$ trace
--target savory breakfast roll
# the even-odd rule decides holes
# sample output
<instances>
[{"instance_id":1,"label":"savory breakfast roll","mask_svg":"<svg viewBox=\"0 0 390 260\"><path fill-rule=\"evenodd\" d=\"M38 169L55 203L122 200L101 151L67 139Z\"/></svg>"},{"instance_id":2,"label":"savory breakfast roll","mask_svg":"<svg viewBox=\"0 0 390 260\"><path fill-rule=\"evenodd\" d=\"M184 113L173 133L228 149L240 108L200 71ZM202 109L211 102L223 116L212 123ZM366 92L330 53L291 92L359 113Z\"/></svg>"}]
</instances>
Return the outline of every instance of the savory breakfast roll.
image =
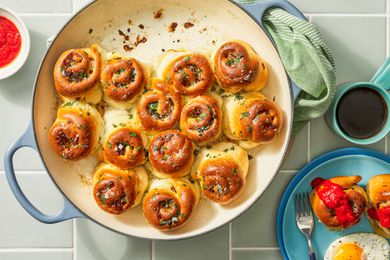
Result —
<instances>
[{"instance_id":1,"label":"savory breakfast roll","mask_svg":"<svg viewBox=\"0 0 390 260\"><path fill-rule=\"evenodd\" d=\"M369 180L366 187L369 204L367 212L367 215L371 225L376 233L388 239L390 238L390 174L381 174L373 177Z\"/></svg>"},{"instance_id":2,"label":"savory breakfast roll","mask_svg":"<svg viewBox=\"0 0 390 260\"><path fill-rule=\"evenodd\" d=\"M52 148L56 154L67 160L78 160L84 158L97 150L100 144L99 141L100 140L104 130L104 122L99 112L93 107L85 103L74 101L69 101L64 103L58 108L57 117L50 129L49 134L49 140Z\"/></svg>"},{"instance_id":3,"label":"savory breakfast roll","mask_svg":"<svg viewBox=\"0 0 390 260\"><path fill-rule=\"evenodd\" d=\"M108 54L107 60L104 63L101 75L101 81L104 93L103 99L111 106L115 108L121 108L128 109L136 100L143 90L145 86L150 73L148 68L139 61L133 58L123 57L116 54Z\"/></svg>"},{"instance_id":4,"label":"savory breakfast roll","mask_svg":"<svg viewBox=\"0 0 390 260\"><path fill-rule=\"evenodd\" d=\"M102 64L101 51L100 47L94 43L90 48L72 49L65 51L58 59L54 67L54 82L56 90L63 101L76 100L96 104L100 102L102 97L102 92L99 83Z\"/></svg>"},{"instance_id":5,"label":"savory breakfast roll","mask_svg":"<svg viewBox=\"0 0 390 260\"><path fill-rule=\"evenodd\" d=\"M222 113L221 109L222 101L218 95L214 97L210 95L202 95L189 100L183 108L181 113L180 122L180 128L183 134L193 141L200 145L204 145L214 141L220 136L222 129Z\"/></svg>"},{"instance_id":6,"label":"savory breakfast roll","mask_svg":"<svg viewBox=\"0 0 390 260\"><path fill-rule=\"evenodd\" d=\"M194 161L194 146L191 140L187 138L184 134L176 130L167 130L154 136L149 145L148 151L151 170L152 174L160 178L166 178L173 177L171 178L181 177L188 174Z\"/></svg>"},{"instance_id":7,"label":"savory breakfast roll","mask_svg":"<svg viewBox=\"0 0 390 260\"><path fill-rule=\"evenodd\" d=\"M248 43L238 40L232 40L224 43L216 49L212 56L212 61L214 65L215 75L219 85L226 90L232 93L236 93L242 90L247 92L259 90L265 86L268 78L268 72L265 63L262 59L252 48Z\"/></svg>"},{"instance_id":8,"label":"savory breakfast roll","mask_svg":"<svg viewBox=\"0 0 390 260\"><path fill-rule=\"evenodd\" d=\"M157 74L158 77L164 79L168 84L172 84L180 94L194 96L203 94L214 84L214 74L208 59L205 55L198 53L171 51L170 52L166 52L158 67Z\"/></svg>"},{"instance_id":9,"label":"savory breakfast roll","mask_svg":"<svg viewBox=\"0 0 390 260\"><path fill-rule=\"evenodd\" d=\"M361 176L338 176L326 180L321 178L316 178L310 183L313 189L310 195L310 200L312 208L318 219L321 222L329 229L335 231L344 230L355 225L360 221L361 217L367 206L367 198L364 189L356 184L362 180Z\"/></svg>"},{"instance_id":10,"label":"savory breakfast roll","mask_svg":"<svg viewBox=\"0 0 390 260\"><path fill-rule=\"evenodd\" d=\"M126 110L109 110L104 114L105 124L105 135L103 141L103 155L104 161L113 165L121 169L128 169L145 163L146 161L145 150L147 142L146 138L138 126L134 123L134 120Z\"/></svg>"},{"instance_id":11,"label":"savory breakfast roll","mask_svg":"<svg viewBox=\"0 0 390 260\"><path fill-rule=\"evenodd\" d=\"M137 107L137 111L138 117L143 129L147 131L160 131L167 130L175 126L179 122L180 114L182 107L182 98L180 94L176 93L174 87L157 78L152 78L147 85L147 90L141 97Z\"/></svg>"},{"instance_id":12,"label":"savory breakfast roll","mask_svg":"<svg viewBox=\"0 0 390 260\"><path fill-rule=\"evenodd\" d=\"M128 208L136 206L140 203L149 183L149 177L144 167L138 167L131 170L122 170L109 164L101 163L95 170L93 177L93 196L98 206L105 211L112 214L120 214L125 212Z\"/></svg>"},{"instance_id":13,"label":"savory breakfast roll","mask_svg":"<svg viewBox=\"0 0 390 260\"><path fill-rule=\"evenodd\" d=\"M199 200L199 189L196 183L192 183L185 178L181 178L173 179L170 178L166 179L156 179L152 181L148 191L143 200L143 209L144 215L150 225L157 229L164 231L169 231L177 229L181 227L187 222L191 215L194 208L197 204Z\"/></svg>"},{"instance_id":14,"label":"savory breakfast roll","mask_svg":"<svg viewBox=\"0 0 390 260\"><path fill-rule=\"evenodd\" d=\"M226 204L237 198L244 188L246 181L246 176L248 172L249 165L249 161L247 152L236 144L228 142L222 142L214 145L210 148L202 148L191 171L191 177L196 180L199 180L202 193L209 199L220 204Z\"/></svg>"},{"instance_id":15,"label":"savory breakfast roll","mask_svg":"<svg viewBox=\"0 0 390 260\"><path fill-rule=\"evenodd\" d=\"M261 93L257 92L251 92L253 93L237 94L226 98L223 106L224 118L224 131L225 135L234 140L240 140L239 145L246 149L251 149L261 144L268 143L275 139L281 130L283 123L283 115L278 105L274 102L265 98Z\"/></svg>"}]
</instances>

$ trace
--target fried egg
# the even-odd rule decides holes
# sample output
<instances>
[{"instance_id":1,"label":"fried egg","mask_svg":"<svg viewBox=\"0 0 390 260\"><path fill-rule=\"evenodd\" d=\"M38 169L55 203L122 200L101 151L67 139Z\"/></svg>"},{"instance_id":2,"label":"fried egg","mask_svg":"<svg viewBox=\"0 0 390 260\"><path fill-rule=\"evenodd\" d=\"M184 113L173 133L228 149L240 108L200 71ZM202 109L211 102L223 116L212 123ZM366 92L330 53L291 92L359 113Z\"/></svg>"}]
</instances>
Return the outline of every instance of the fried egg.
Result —
<instances>
[{"instance_id":1,"label":"fried egg","mask_svg":"<svg viewBox=\"0 0 390 260\"><path fill-rule=\"evenodd\" d=\"M375 234L369 233L355 233L339 238L331 243L326 252L323 260L388 260L390 256L390 248L389 244L387 240Z\"/></svg>"}]
</instances>

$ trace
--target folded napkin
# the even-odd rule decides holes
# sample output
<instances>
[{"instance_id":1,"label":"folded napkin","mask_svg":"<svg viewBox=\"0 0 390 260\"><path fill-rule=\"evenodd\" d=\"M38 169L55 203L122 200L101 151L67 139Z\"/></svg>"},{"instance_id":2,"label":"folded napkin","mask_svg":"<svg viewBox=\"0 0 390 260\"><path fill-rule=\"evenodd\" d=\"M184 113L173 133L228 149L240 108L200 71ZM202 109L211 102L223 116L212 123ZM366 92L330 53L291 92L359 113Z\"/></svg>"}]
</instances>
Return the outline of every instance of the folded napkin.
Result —
<instances>
[{"instance_id":1,"label":"folded napkin","mask_svg":"<svg viewBox=\"0 0 390 260\"><path fill-rule=\"evenodd\" d=\"M264 15L263 20L264 26L273 39L276 45L282 61L287 72L290 77L302 91L295 104L293 130L293 134L299 132L307 123L307 122L324 114L329 107L334 97L336 80L335 73L335 64L329 49L323 41L319 32L315 26L311 23L296 17L279 8L269 9Z\"/></svg>"},{"instance_id":2,"label":"folded napkin","mask_svg":"<svg viewBox=\"0 0 390 260\"><path fill-rule=\"evenodd\" d=\"M305 20L298 18L279 8L273 8L266 11L262 19L265 28L272 37L280 55L285 68L290 77L302 91L296 100L294 114L293 135L300 131L310 120L318 117L324 114L332 102L335 92L335 86L336 82L335 75L335 65L330 50L323 41L319 32L313 24ZM255 2L252 0L235 0L242 3Z\"/></svg>"}]
</instances>

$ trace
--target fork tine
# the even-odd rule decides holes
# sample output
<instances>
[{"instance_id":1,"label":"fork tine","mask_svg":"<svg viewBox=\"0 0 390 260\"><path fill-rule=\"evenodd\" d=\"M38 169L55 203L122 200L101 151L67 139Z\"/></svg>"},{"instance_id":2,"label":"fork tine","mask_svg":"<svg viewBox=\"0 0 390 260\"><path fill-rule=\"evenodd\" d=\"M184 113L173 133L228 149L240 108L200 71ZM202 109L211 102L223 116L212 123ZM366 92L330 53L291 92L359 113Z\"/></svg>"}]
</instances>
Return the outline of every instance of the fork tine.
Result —
<instances>
[{"instance_id":1,"label":"fork tine","mask_svg":"<svg viewBox=\"0 0 390 260\"><path fill-rule=\"evenodd\" d=\"M301 193L298 193L298 197L299 209L299 217L302 217L302 204L301 197Z\"/></svg>"},{"instance_id":2,"label":"fork tine","mask_svg":"<svg viewBox=\"0 0 390 260\"><path fill-rule=\"evenodd\" d=\"M310 214L308 213L309 209L307 204L307 200L305 194L305 193L302 193L302 196L305 209L304 214L304 216L308 216Z\"/></svg>"},{"instance_id":3,"label":"fork tine","mask_svg":"<svg viewBox=\"0 0 390 260\"><path fill-rule=\"evenodd\" d=\"M298 200L298 196L299 195L295 194L295 215L297 220L299 216L299 209Z\"/></svg>"},{"instance_id":4,"label":"fork tine","mask_svg":"<svg viewBox=\"0 0 390 260\"><path fill-rule=\"evenodd\" d=\"M306 196L308 208L308 212L309 214L307 215L312 216L312 211L310 201L310 197L308 192L306 192Z\"/></svg>"},{"instance_id":5,"label":"fork tine","mask_svg":"<svg viewBox=\"0 0 390 260\"><path fill-rule=\"evenodd\" d=\"M303 210L301 211L303 211L302 215L305 216L307 216L307 212L306 201L304 195L304 193L301 193L302 200L302 204Z\"/></svg>"},{"instance_id":6,"label":"fork tine","mask_svg":"<svg viewBox=\"0 0 390 260\"><path fill-rule=\"evenodd\" d=\"M301 193L301 197L303 210L303 216L307 216L306 202L305 198L304 193Z\"/></svg>"}]
</instances>

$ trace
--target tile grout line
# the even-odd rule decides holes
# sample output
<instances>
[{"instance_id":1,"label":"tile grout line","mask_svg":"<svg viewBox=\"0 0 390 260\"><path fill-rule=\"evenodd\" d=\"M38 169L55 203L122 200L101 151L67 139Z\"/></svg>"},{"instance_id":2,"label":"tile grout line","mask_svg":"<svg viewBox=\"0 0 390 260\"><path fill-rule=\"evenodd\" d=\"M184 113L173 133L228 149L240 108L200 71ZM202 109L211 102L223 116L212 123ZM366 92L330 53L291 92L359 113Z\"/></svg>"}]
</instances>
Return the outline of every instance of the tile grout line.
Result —
<instances>
[{"instance_id":1,"label":"tile grout line","mask_svg":"<svg viewBox=\"0 0 390 260\"><path fill-rule=\"evenodd\" d=\"M155 241L153 240L151 240L151 260L155 260Z\"/></svg>"},{"instance_id":2,"label":"tile grout line","mask_svg":"<svg viewBox=\"0 0 390 260\"><path fill-rule=\"evenodd\" d=\"M229 260L232 260L232 224L230 221L229 226Z\"/></svg>"},{"instance_id":3,"label":"tile grout line","mask_svg":"<svg viewBox=\"0 0 390 260\"><path fill-rule=\"evenodd\" d=\"M69 247L59 248L55 248L47 247L49 248L39 247L33 247L29 248L27 247L23 248L19 248L15 247L16 248L0 248L0 253L9 252L49 252L73 252L73 248Z\"/></svg>"},{"instance_id":4,"label":"tile grout line","mask_svg":"<svg viewBox=\"0 0 390 260\"><path fill-rule=\"evenodd\" d=\"M271 250L280 250L280 248L278 247L233 247L232 250L243 251L254 251Z\"/></svg>"},{"instance_id":5,"label":"tile grout line","mask_svg":"<svg viewBox=\"0 0 390 260\"><path fill-rule=\"evenodd\" d=\"M76 238L76 219L71 220L73 221L72 225L73 231L73 260L77 260L76 253L76 241L77 243Z\"/></svg>"},{"instance_id":6,"label":"tile grout line","mask_svg":"<svg viewBox=\"0 0 390 260\"><path fill-rule=\"evenodd\" d=\"M27 17L44 17L51 16L55 17L66 16L70 16L74 14L71 12L63 12L61 13L17 13L18 16Z\"/></svg>"},{"instance_id":7,"label":"tile grout line","mask_svg":"<svg viewBox=\"0 0 390 260\"><path fill-rule=\"evenodd\" d=\"M304 13L307 15L319 17L386 17L387 15L387 13Z\"/></svg>"}]
</instances>

